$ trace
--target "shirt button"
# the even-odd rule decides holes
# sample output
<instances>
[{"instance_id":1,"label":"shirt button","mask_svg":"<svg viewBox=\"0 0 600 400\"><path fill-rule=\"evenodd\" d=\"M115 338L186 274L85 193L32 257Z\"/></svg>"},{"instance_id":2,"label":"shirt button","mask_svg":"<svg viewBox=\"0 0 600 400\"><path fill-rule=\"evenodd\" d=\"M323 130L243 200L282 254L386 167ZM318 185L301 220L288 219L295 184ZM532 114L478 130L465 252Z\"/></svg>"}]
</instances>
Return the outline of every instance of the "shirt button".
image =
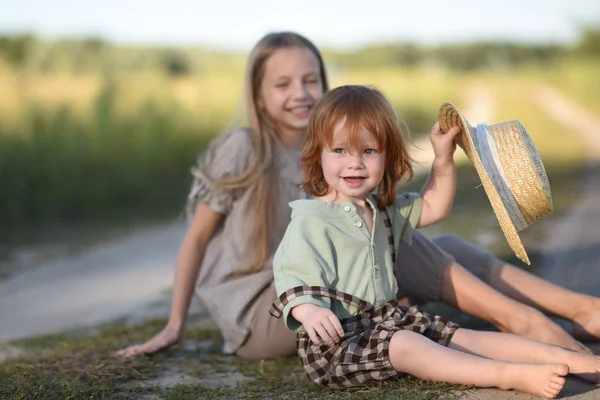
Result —
<instances>
[{"instance_id":1,"label":"shirt button","mask_svg":"<svg viewBox=\"0 0 600 400\"><path fill-rule=\"evenodd\" d=\"M350 212L351 208L351 207L347 205L343 207L343 210L346 212Z\"/></svg>"},{"instance_id":2,"label":"shirt button","mask_svg":"<svg viewBox=\"0 0 600 400\"><path fill-rule=\"evenodd\" d=\"M379 269L380 269L378 265L375 265L374 269L377 271L379 271Z\"/></svg>"},{"instance_id":3,"label":"shirt button","mask_svg":"<svg viewBox=\"0 0 600 400\"><path fill-rule=\"evenodd\" d=\"M357 228L361 228L363 225L363 223L361 222L356 222L355 225Z\"/></svg>"}]
</instances>

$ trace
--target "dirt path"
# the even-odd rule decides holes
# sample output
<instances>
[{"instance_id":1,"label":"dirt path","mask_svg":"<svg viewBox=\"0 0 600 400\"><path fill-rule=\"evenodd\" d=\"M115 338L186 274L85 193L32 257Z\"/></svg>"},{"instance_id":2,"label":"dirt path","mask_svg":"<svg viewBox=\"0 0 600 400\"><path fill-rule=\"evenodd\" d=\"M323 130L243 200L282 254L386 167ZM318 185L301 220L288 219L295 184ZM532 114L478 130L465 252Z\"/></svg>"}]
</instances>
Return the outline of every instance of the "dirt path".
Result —
<instances>
[{"instance_id":1,"label":"dirt path","mask_svg":"<svg viewBox=\"0 0 600 400\"><path fill-rule=\"evenodd\" d=\"M582 178L579 201L566 216L556 222L543 248L545 255L542 273L549 280L574 289L591 294L600 295L600 275L597 270L600 265L600 199L600 119L579 106L552 89L542 87L537 94L538 100L556 122L577 132L586 143L587 155L587 165Z\"/></svg>"},{"instance_id":2,"label":"dirt path","mask_svg":"<svg viewBox=\"0 0 600 400\"><path fill-rule=\"evenodd\" d=\"M78 255L61 258L13 276L0 283L0 342L30 336L97 324L124 316L153 313L153 304L160 301L171 286L175 255L185 230L184 222L176 222L115 239L101 244Z\"/></svg>"}]
</instances>

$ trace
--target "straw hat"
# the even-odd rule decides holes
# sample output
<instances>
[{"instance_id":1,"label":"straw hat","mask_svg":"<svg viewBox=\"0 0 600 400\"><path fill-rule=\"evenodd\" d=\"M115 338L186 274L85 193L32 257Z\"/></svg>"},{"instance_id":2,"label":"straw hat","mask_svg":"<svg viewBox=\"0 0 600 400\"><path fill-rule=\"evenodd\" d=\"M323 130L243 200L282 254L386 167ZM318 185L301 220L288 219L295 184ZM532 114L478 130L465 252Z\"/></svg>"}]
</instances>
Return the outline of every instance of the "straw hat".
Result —
<instances>
[{"instance_id":1,"label":"straw hat","mask_svg":"<svg viewBox=\"0 0 600 400\"><path fill-rule=\"evenodd\" d=\"M519 121L504 122L492 125L480 124L474 129L464 116L451 103L444 103L439 109L439 121L442 131L446 132L454 126L460 127L461 131L457 137L457 142L474 165L509 245L519 259L530 265L529 259L519 236L518 232L529 226L551 212L553 207L549 182L539 154L526 130Z\"/></svg>"}]
</instances>

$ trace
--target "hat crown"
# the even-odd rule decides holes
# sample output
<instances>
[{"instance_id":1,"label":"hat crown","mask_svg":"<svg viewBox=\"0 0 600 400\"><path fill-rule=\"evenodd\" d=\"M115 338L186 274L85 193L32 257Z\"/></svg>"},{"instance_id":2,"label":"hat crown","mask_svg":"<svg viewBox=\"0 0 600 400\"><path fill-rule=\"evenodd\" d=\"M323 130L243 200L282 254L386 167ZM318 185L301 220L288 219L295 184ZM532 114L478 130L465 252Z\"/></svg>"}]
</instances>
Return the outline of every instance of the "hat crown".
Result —
<instances>
[{"instance_id":1,"label":"hat crown","mask_svg":"<svg viewBox=\"0 0 600 400\"><path fill-rule=\"evenodd\" d=\"M517 231L524 229L551 212L553 208L550 186L543 164L533 142L523 126L519 121L509 121L488 126L478 127L474 142L483 165L497 190Z\"/></svg>"}]
</instances>

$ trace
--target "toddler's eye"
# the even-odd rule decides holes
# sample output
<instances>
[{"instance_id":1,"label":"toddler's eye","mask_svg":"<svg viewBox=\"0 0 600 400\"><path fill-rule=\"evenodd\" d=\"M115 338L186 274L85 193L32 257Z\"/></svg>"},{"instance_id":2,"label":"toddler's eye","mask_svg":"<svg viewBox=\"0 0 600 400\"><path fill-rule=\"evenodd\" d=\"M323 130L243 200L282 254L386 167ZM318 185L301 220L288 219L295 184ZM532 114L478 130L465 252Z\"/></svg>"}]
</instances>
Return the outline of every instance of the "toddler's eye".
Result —
<instances>
[{"instance_id":1,"label":"toddler's eye","mask_svg":"<svg viewBox=\"0 0 600 400\"><path fill-rule=\"evenodd\" d=\"M280 83L279 83L275 85L275 87L280 88L286 88L290 85L288 83L284 82Z\"/></svg>"}]
</instances>

